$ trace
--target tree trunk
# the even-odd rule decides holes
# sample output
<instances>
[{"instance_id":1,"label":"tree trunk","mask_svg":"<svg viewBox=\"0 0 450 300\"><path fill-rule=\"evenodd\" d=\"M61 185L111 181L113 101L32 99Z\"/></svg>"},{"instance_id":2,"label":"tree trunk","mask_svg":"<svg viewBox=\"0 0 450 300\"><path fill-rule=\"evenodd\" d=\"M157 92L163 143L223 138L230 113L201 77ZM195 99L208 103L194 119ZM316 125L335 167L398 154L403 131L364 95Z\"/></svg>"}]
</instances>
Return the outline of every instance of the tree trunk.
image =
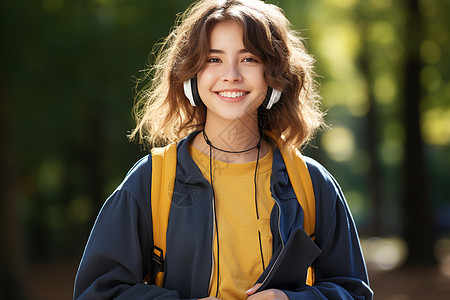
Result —
<instances>
[{"instance_id":1,"label":"tree trunk","mask_svg":"<svg viewBox=\"0 0 450 300\"><path fill-rule=\"evenodd\" d=\"M369 52L368 30L370 23L370 17L365 13L363 9L360 9L358 13L360 17L358 23L360 30L360 36L362 40L362 48L359 57L359 65L365 81L367 85L367 92L369 104L369 109L365 120L366 134L365 147L370 159L370 167L368 177L368 184L370 200L374 207L373 214L373 224L369 233L367 234L374 236L379 236L383 235L382 210L385 194L379 161L377 157L377 150L379 139L376 104L374 95L372 77L369 70L369 63L371 59Z\"/></svg>"},{"instance_id":2,"label":"tree trunk","mask_svg":"<svg viewBox=\"0 0 450 300\"><path fill-rule=\"evenodd\" d=\"M22 241L22 234L19 220L16 193L16 174L13 163L13 143L11 138L9 117L7 103L4 88L0 82L0 135L2 138L2 144L0 148L0 238L1 242L0 253L0 299L27 299L25 261Z\"/></svg>"},{"instance_id":3,"label":"tree trunk","mask_svg":"<svg viewBox=\"0 0 450 300\"><path fill-rule=\"evenodd\" d=\"M361 62L361 69L364 74L368 88L369 105L370 105L366 120L367 131L367 140L366 145L370 160L369 181L369 189L371 200L374 206L374 221L373 228L371 233L376 236L379 236L383 234L382 225L382 205L385 197L380 167L377 157L378 139L378 133L377 131L378 127L377 120L376 105L373 90L370 79L371 77L369 73L369 67L368 63L369 59L367 51L367 43L364 43L365 46L363 50ZM365 32L363 36L367 36Z\"/></svg>"},{"instance_id":4,"label":"tree trunk","mask_svg":"<svg viewBox=\"0 0 450 300\"><path fill-rule=\"evenodd\" d=\"M420 128L420 103L422 96L422 92L420 80L420 73L422 65L419 54L419 50L421 41L422 26L422 18L418 9L418 0L410 0L406 2L407 15L408 17L405 28L407 28L405 46L406 52L404 74L404 88L403 95L405 95L404 104L404 125L406 133L405 144L405 171L403 191L404 191L403 208L404 206L405 237L409 252L407 262L409 264L433 264L435 261L433 253L434 242L434 238L431 213L431 205L427 189L427 181L423 145Z\"/></svg>"}]
</instances>

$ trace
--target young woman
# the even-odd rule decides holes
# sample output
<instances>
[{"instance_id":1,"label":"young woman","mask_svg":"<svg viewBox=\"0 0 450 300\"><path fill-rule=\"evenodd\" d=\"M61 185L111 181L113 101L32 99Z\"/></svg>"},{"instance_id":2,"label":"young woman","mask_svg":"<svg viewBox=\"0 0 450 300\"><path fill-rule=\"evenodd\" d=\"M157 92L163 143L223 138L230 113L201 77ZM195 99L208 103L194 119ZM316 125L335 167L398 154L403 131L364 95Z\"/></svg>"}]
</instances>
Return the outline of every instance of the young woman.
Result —
<instances>
[{"instance_id":1,"label":"young woman","mask_svg":"<svg viewBox=\"0 0 450 300\"><path fill-rule=\"evenodd\" d=\"M186 299L210 297L220 299L368 299L372 296L355 226L339 186L330 174L314 160L300 155L295 149L304 146L322 125L322 114L318 108L319 97L316 91L312 68L313 59L307 54L300 40L279 8L258 0L201 0L189 8L168 38L152 70L153 80L139 95L136 108L137 126L131 135L149 146L176 142L176 169L166 236L162 283L155 284L155 275L159 266L153 259L154 250L151 206L152 182L152 155L147 155L132 168L123 182L108 199L101 210L88 241L76 278L74 299ZM298 171L290 166L284 153L291 153L306 166L315 203L313 232L306 234L305 220L311 217L302 203L297 188L308 190L295 178ZM315 277L306 282L307 269Z\"/></svg>"}]
</instances>

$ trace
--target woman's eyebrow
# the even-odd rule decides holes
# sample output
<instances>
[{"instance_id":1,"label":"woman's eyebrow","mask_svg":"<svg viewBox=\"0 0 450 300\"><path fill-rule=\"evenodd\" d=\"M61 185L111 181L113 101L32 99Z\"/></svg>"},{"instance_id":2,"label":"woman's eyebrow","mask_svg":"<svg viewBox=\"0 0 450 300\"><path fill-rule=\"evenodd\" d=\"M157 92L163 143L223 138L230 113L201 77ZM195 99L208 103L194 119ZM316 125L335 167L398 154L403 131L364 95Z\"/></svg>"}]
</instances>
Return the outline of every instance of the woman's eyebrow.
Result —
<instances>
[{"instance_id":1,"label":"woman's eyebrow","mask_svg":"<svg viewBox=\"0 0 450 300\"><path fill-rule=\"evenodd\" d=\"M209 53L216 53L221 54L225 53L225 51L218 49L211 49L210 48ZM237 52L241 54L242 53L246 53L250 52L246 49L245 48L241 49Z\"/></svg>"}]
</instances>

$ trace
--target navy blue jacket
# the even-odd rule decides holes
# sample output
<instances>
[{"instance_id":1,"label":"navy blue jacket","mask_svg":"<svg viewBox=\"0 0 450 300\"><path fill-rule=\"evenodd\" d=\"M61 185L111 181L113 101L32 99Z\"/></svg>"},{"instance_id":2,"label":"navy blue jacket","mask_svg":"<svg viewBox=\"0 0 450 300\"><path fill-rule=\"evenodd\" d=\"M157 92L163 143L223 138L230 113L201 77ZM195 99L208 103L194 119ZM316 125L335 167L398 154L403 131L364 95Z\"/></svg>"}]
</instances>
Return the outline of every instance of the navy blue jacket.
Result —
<instances>
[{"instance_id":1,"label":"navy blue jacket","mask_svg":"<svg viewBox=\"0 0 450 300\"><path fill-rule=\"evenodd\" d=\"M188 143L194 137L195 133L179 142L177 149L177 170L167 232L167 252L164 267L165 271L164 288L143 284L142 279L151 270L153 241L151 208L150 204L151 182L151 155L144 157L131 169L122 183L108 199L99 214L91 233L76 276L74 299L192 299L207 297L212 265L213 226L212 195L211 186L188 153ZM296 198L288 177L284 162L279 149L274 149L270 192L275 201L271 216L271 229L273 237L273 257L257 282L262 282L265 288L277 288L283 290L290 299L371 299L372 295L355 225L340 188L332 176L317 162L309 158L305 158L312 179L316 201L316 235L314 243L303 230L303 211ZM305 286L306 270L312 263L315 270L315 286Z\"/></svg>"}]
</instances>

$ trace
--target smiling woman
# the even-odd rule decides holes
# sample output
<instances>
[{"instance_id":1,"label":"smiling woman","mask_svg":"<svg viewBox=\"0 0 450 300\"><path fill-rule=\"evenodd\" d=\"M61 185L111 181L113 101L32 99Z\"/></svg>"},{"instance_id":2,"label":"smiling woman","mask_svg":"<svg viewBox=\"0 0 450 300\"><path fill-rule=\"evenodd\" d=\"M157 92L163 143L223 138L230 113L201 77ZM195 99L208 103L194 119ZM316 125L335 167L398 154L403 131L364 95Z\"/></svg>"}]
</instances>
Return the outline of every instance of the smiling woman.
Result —
<instances>
[{"instance_id":1,"label":"smiling woman","mask_svg":"<svg viewBox=\"0 0 450 300\"><path fill-rule=\"evenodd\" d=\"M322 113L319 109L311 58L279 8L258 0L202 0L197 2L183 15L179 24L167 38L165 47L155 65L152 84L139 94L136 109L137 125L131 136L148 145L172 142L165 147L154 149L131 169L123 182L105 203L98 217L88 242L77 274L74 297L78 299L108 298L141 299L265 299L370 299L372 296L356 229L342 192L333 177L317 162L301 155L299 151L322 125Z\"/></svg>"},{"instance_id":2,"label":"smiling woman","mask_svg":"<svg viewBox=\"0 0 450 300\"><path fill-rule=\"evenodd\" d=\"M268 85L264 78L264 64L253 54L247 51L243 43L243 30L241 25L233 21L227 21L216 24L209 35L210 55L205 66L198 74L198 87L199 95L207 110L207 114L204 129L213 136L219 131L230 126L233 121L240 120L238 129L241 133L244 129L248 134L258 133L257 110L264 100ZM223 148L239 149L239 145L230 145L224 141L215 141L216 146ZM194 142L194 148L205 148L202 144L203 139L199 136Z\"/></svg>"},{"instance_id":3,"label":"smiling woman","mask_svg":"<svg viewBox=\"0 0 450 300\"><path fill-rule=\"evenodd\" d=\"M259 114L265 118L261 123L265 125L265 129L273 131L277 136L284 136L281 146L303 146L310 140L321 126L323 113L318 109L320 97L316 89L313 70L313 59L306 51L298 34L291 29L291 25L279 8L260 1L252 1L245 3L238 1L199 1L190 7L182 16L182 20L161 46L156 62L149 71L153 78L152 82L138 93L135 114L137 126L130 136L150 147L178 141L194 130L201 130L206 122L206 108L203 103L194 109L186 99L183 89L184 83L214 65L224 63L217 57L211 55L220 54L211 45L211 32L217 23L232 21L242 29L235 28L236 40L242 46L238 49L248 53L242 65L258 65L263 68L266 84L275 90L282 91L281 100L272 109ZM222 36L216 42L224 42ZM266 96L267 89L262 94Z\"/></svg>"}]
</instances>

